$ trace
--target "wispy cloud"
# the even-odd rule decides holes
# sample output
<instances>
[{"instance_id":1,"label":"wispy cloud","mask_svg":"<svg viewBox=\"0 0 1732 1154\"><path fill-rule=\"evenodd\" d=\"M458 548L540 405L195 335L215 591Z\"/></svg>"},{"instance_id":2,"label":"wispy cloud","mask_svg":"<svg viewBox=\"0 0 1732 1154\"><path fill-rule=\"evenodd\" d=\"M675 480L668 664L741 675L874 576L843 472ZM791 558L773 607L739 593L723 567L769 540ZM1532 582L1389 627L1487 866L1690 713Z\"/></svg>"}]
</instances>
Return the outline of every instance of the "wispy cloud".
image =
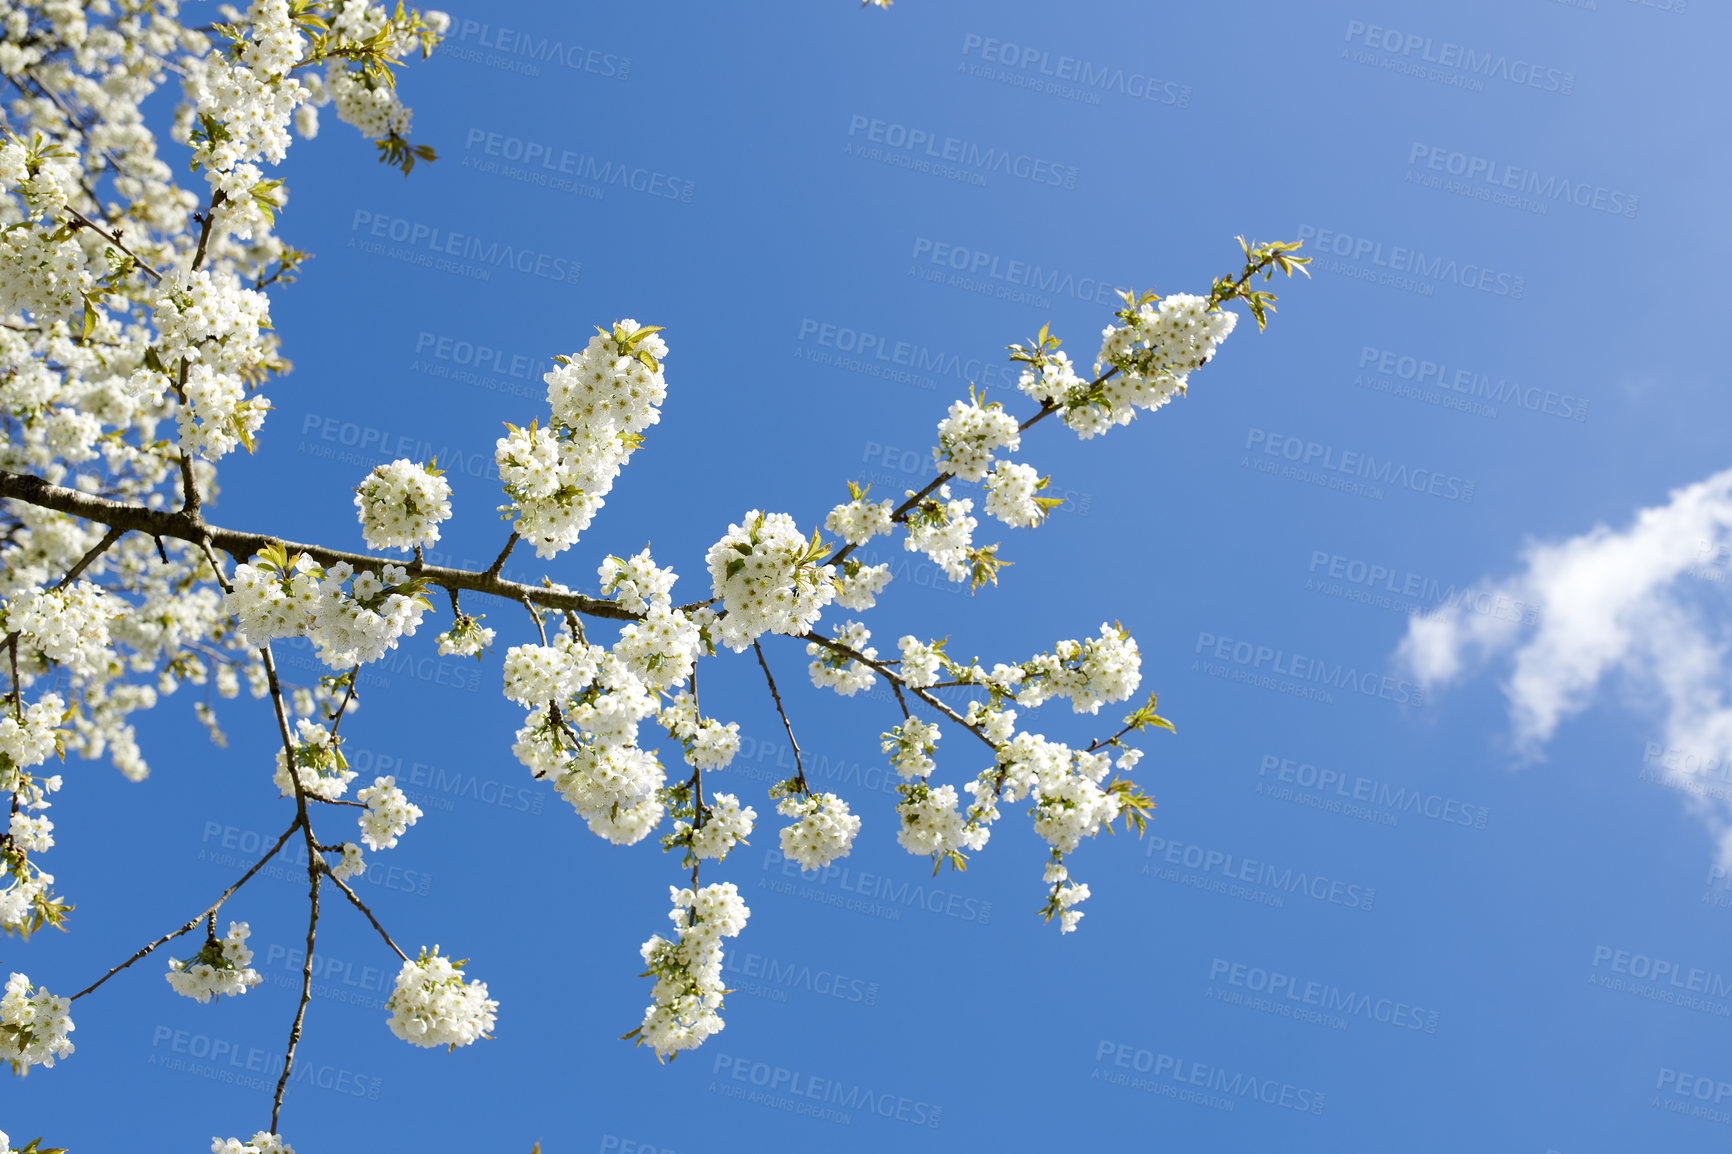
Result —
<instances>
[{"instance_id":1,"label":"wispy cloud","mask_svg":"<svg viewBox=\"0 0 1732 1154\"><path fill-rule=\"evenodd\" d=\"M1732 546L1732 469L1671 493L1666 503L1641 510L1626 528L1600 527L1558 543L1532 543L1524 549L1514 574L1485 582L1490 589L1538 607L1535 625L1455 609L1412 621L1398 658L1423 684L1440 687L1493 667L1503 670L1512 748L1523 761L1538 760L1561 724L1573 715L1607 702L1617 691L1634 710L1655 714L1669 745L1695 751L1694 773L1732 753ZM1703 796L1691 770L1669 770L1669 780L1684 790L1718 841L1723 861L1732 862L1732 803Z\"/></svg>"}]
</instances>

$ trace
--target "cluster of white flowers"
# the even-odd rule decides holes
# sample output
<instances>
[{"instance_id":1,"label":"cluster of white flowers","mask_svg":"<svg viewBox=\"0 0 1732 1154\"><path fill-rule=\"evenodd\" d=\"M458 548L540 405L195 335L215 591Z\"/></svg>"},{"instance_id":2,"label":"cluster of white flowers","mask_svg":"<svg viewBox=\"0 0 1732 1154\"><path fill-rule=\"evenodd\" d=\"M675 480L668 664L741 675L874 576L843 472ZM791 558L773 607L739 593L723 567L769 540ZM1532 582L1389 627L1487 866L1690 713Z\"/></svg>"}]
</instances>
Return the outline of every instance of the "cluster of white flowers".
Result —
<instances>
[{"instance_id":1,"label":"cluster of white flowers","mask_svg":"<svg viewBox=\"0 0 1732 1154\"><path fill-rule=\"evenodd\" d=\"M723 724L715 720L700 717L694 696L687 690L676 695L658 715L658 723L667 729L671 736L681 741L686 763L705 771L723 768L730 763L740 748L739 728L737 723Z\"/></svg>"},{"instance_id":2,"label":"cluster of white flowers","mask_svg":"<svg viewBox=\"0 0 1732 1154\"><path fill-rule=\"evenodd\" d=\"M826 516L825 528L842 537L848 544L858 546L866 543L876 536L891 533L893 528L891 501L887 499L876 502L870 501L859 488L851 485L851 493L857 493L850 502L835 506Z\"/></svg>"},{"instance_id":3,"label":"cluster of white flowers","mask_svg":"<svg viewBox=\"0 0 1732 1154\"><path fill-rule=\"evenodd\" d=\"M1096 836L1102 826L1117 818L1121 807L1117 795L1099 786L1112 764L1108 754L1070 750L1069 746L1021 731L1000 747L997 767L986 770L965 787L976 799L969 812L970 821L985 824L996 819L998 799L1014 802L1028 795L1034 802L1034 826L1037 833L1062 854L1074 850L1082 838Z\"/></svg>"},{"instance_id":4,"label":"cluster of white flowers","mask_svg":"<svg viewBox=\"0 0 1732 1154\"><path fill-rule=\"evenodd\" d=\"M286 568L264 557L236 566L232 591L224 599L224 611L236 617L244 644L259 645L279 637L309 636L320 656L333 669L377 660L417 629L427 602L402 566L385 564L380 575L368 570L357 572L345 561L322 570L303 554Z\"/></svg>"},{"instance_id":5,"label":"cluster of white flowers","mask_svg":"<svg viewBox=\"0 0 1732 1154\"><path fill-rule=\"evenodd\" d=\"M309 795L330 801L340 798L357 774L348 766L330 732L323 726L303 717L297 720L296 740L294 750L297 777L303 790ZM295 780L289 776L287 750L277 749L273 780L284 798L295 794Z\"/></svg>"},{"instance_id":6,"label":"cluster of white flowers","mask_svg":"<svg viewBox=\"0 0 1732 1154\"><path fill-rule=\"evenodd\" d=\"M1032 527L1042 523L1048 510L1039 503L1038 493L1044 483L1034 468L1026 464L998 460L985 478L986 499L985 510L988 514L1014 527Z\"/></svg>"},{"instance_id":7,"label":"cluster of white flowers","mask_svg":"<svg viewBox=\"0 0 1732 1154\"><path fill-rule=\"evenodd\" d=\"M358 819L362 832L362 840L368 848L376 851L395 847L399 837L422 816L423 810L409 801L404 792L396 787L394 776L376 777L374 785L357 791L356 799L366 806L366 812Z\"/></svg>"},{"instance_id":8,"label":"cluster of white flowers","mask_svg":"<svg viewBox=\"0 0 1732 1154\"><path fill-rule=\"evenodd\" d=\"M356 490L355 503L365 539L369 547L408 549L432 544L440 539L438 523L451 517L451 486L437 471L405 459L375 467Z\"/></svg>"},{"instance_id":9,"label":"cluster of white flowers","mask_svg":"<svg viewBox=\"0 0 1732 1154\"><path fill-rule=\"evenodd\" d=\"M609 555L597 571L602 583L602 595L614 598L628 612L644 614L654 605L671 606L671 590L678 577L671 568L657 567L647 548L627 559Z\"/></svg>"},{"instance_id":10,"label":"cluster of white flowers","mask_svg":"<svg viewBox=\"0 0 1732 1154\"><path fill-rule=\"evenodd\" d=\"M933 685L939 680L939 675L946 667L946 658L942 651L942 643L928 644L921 642L912 635L901 637L898 643L902 655L899 672L905 683L912 687L923 688Z\"/></svg>"},{"instance_id":11,"label":"cluster of white flowers","mask_svg":"<svg viewBox=\"0 0 1732 1154\"><path fill-rule=\"evenodd\" d=\"M1101 788L1099 784L1111 767L1110 756L1076 751L1073 755L1074 772L1044 775L1035 783L1036 804L1033 823L1036 832L1062 853L1074 850L1082 838L1095 836L1103 825L1117 818L1121 808L1117 795Z\"/></svg>"},{"instance_id":12,"label":"cluster of white flowers","mask_svg":"<svg viewBox=\"0 0 1732 1154\"><path fill-rule=\"evenodd\" d=\"M824 551L815 533L810 541L801 535L790 515L764 512L750 509L739 524L730 524L728 532L709 549L707 557L714 596L722 601L726 613L719 620L720 640L738 653L766 632L793 636L810 630L835 594L834 566L816 566L816 560Z\"/></svg>"},{"instance_id":13,"label":"cluster of white flowers","mask_svg":"<svg viewBox=\"0 0 1732 1154\"><path fill-rule=\"evenodd\" d=\"M846 801L831 792L818 795L808 794L782 797L776 809L782 816L798 819L780 831L781 851L785 858L798 862L803 870L818 869L850 853L853 840L861 826L861 819L851 814Z\"/></svg>"},{"instance_id":14,"label":"cluster of white flowers","mask_svg":"<svg viewBox=\"0 0 1732 1154\"><path fill-rule=\"evenodd\" d=\"M348 562L338 562L322 571L302 554L287 570L263 558L236 566L232 592L225 597L224 610L237 618L243 641L255 646L279 637L306 636L313 641L316 655L334 670L376 661L417 630L428 602L403 566L385 564L380 575L367 568L357 573Z\"/></svg>"},{"instance_id":15,"label":"cluster of white flowers","mask_svg":"<svg viewBox=\"0 0 1732 1154\"><path fill-rule=\"evenodd\" d=\"M251 932L247 922L231 922L227 934L220 941L212 937L192 959L185 961L169 958L166 979L176 992L204 1004L221 995L238 996L262 981L262 976L249 966L254 954L245 943Z\"/></svg>"},{"instance_id":16,"label":"cluster of white flowers","mask_svg":"<svg viewBox=\"0 0 1732 1154\"><path fill-rule=\"evenodd\" d=\"M948 471L965 480L980 482L993 462L995 451L1001 448L1015 450L1020 446L1020 433L1017 422L996 402L983 406L972 396L969 402L959 400L952 402L947 417L938 423L939 444L932 449L935 464L942 470Z\"/></svg>"},{"instance_id":17,"label":"cluster of white flowers","mask_svg":"<svg viewBox=\"0 0 1732 1154\"><path fill-rule=\"evenodd\" d=\"M928 498L911 512L906 523L908 531L904 549L924 553L952 580L961 581L970 577L969 554L972 547L972 534L977 525L976 519L969 515L973 507L972 499L953 500L947 483L937 490L938 501Z\"/></svg>"},{"instance_id":18,"label":"cluster of white flowers","mask_svg":"<svg viewBox=\"0 0 1732 1154\"><path fill-rule=\"evenodd\" d=\"M463 962L453 964L449 958L440 955L437 944L430 955L424 948L415 961L404 961L395 982L395 989L387 1001L389 1029L398 1037L420 1047L448 1046L449 1050L487 1036L495 1023L498 1002L487 998L487 985L477 980L464 982Z\"/></svg>"},{"instance_id":19,"label":"cluster of white flowers","mask_svg":"<svg viewBox=\"0 0 1732 1154\"><path fill-rule=\"evenodd\" d=\"M643 621L623 626L612 651L631 673L651 689L664 689L683 684L692 672L700 643L699 628L687 614L658 603L650 606Z\"/></svg>"},{"instance_id":20,"label":"cluster of white flowers","mask_svg":"<svg viewBox=\"0 0 1732 1154\"><path fill-rule=\"evenodd\" d=\"M1084 914L1073 907L1091 896L1087 883L1074 883L1070 881L1068 870L1056 856L1048 865L1043 876L1045 882L1051 889L1049 900L1052 907L1060 913L1061 933L1073 932Z\"/></svg>"},{"instance_id":21,"label":"cluster of white flowers","mask_svg":"<svg viewBox=\"0 0 1732 1154\"><path fill-rule=\"evenodd\" d=\"M358 574L344 561L328 567L307 630L318 657L334 670L377 661L396 646L401 638L414 635L428 602L417 590L404 591L411 584L404 567L384 564L381 577L365 569ZM348 591L341 586L353 577Z\"/></svg>"},{"instance_id":22,"label":"cluster of white flowers","mask_svg":"<svg viewBox=\"0 0 1732 1154\"><path fill-rule=\"evenodd\" d=\"M126 608L125 604L90 581L80 580L63 589L43 590L33 585L19 591L0 608L0 631L21 633L22 641L81 676L90 677L107 666L110 637L109 622Z\"/></svg>"},{"instance_id":23,"label":"cluster of white flowers","mask_svg":"<svg viewBox=\"0 0 1732 1154\"><path fill-rule=\"evenodd\" d=\"M12 1063L16 1072L22 1073L34 1065L50 1067L73 1052L75 1048L67 1036L76 1028L69 1015L70 999L58 997L39 987L33 987L25 974L12 972L0 997L0 1059Z\"/></svg>"},{"instance_id":24,"label":"cluster of white flowers","mask_svg":"<svg viewBox=\"0 0 1732 1154\"><path fill-rule=\"evenodd\" d=\"M877 675L871 667L858 660L814 642L808 642L805 652L814 659L808 667L813 684L820 688L831 688L844 697L872 688ZM850 621L831 628L835 639L868 660L875 660L878 652L869 645L871 632L860 622Z\"/></svg>"},{"instance_id":25,"label":"cluster of white flowers","mask_svg":"<svg viewBox=\"0 0 1732 1154\"><path fill-rule=\"evenodd\" d=\"M848 557L843 560L834 578L836 604L849 610L864 611L873 608L878 594L888 585L892 576L889 563L866 565L856 558Z\"/></svg>"},{"instance_id":26,"label":"cluster of white flowers","mask_svg":"<svg viewBox=\"0 0 1732 1154\"><path fill-rule=\"evenodd\" d=\"M612 332L597 332L583 351L544 375L548 388L547 398L556 422L567 428L588 430L596 436L606 429L625 434L639 434L660 419L659 407L666 398L666 383L659 366L669 350L653 326L646 330L633 319L617 321Z\"/></svg>"},{"instance_id":27,"label":"cluster of white flowers","mask_svg":"<svg viewBox=\"0 0 1732 1154\"><path fill-rule=\"evenodd\" d=\"M958 809L958 796L954 787L947 784L934 788L922 781L898 786L901 799L896 808L901 823L898 832L898 842L912 854L935 855L982 848L988 840L989 830L983 826L966 822Z\"/></svg>"},{"instance_id":28,"label":"cluster of white flowers","mask_svg":"<svg viewBox=\"0 0 1732 1154\"><path fill-rule=\"evenodd\" d=\"M516 532L547 559L570 547L589 525L648 426L658 422L667 387L659 366L668 349L654 327L646 328L627 318L591 339L583 352L565 359L544 377L553 420L545 430L533 423L526 429L508 426L508 435L497 442L495 460L510 503L500 509L516 518Z\"/></svg>"},{"instance_id":29,"label":"cluster of white flowers","mask_svg":"<svg viewBox=\"0 0 1732 1154\"><path fill-rule=\"evenodd\" d=\"M583 666L565 649L543 645L529 644L510 647L505 655L503 677L503 692L505 696L523 706L532 708L568 697L594 677L594 663Z\"/></svg>"},{"instance_id":30,"label":"cluster of white flowers","mask_svg":"<svg viewBox=\"0 0 1732 1154\"><path fill-rule=\"evenodd\" d=\"M59 775L39 778L28 773L25 767L42 761L39 742L28 731L37 727L30 715L42 712L34 707L25 711L26 726L18 729L15 716L8 712L6 720L14 722L12 734L0 733L0 789L13 794L13 809L6 830L12 842L0 846L0 931L27 936L40 920L56 925L63 906L48 891L55 879L29 858L31 854L44 852L54 846L52 820L31 814L51 807L47 797L63 784ZM44 720L51 726L58 717L59 698L49 697L39 704L54 709L53 716ZM47 739L48 751L54 750L52 729Z\"/></svg>"},{"instance_id":31,"label":"cluster of white flowers","mask_svg":"<svg viewBox=\"0 0 1732 1154\"><path fill-rule=\"evenodd\" d=\"M244 444L249 448L270 406L262 396L249 397L244 377L259 370L272 353L265 333L270 327L268 299L263 293L243 287L234 275L216 275L202 270L196 273L176 272L164 277L157 289L153 318L159 330L159 362L165 371L140 366L125 383L133 402L151 406L162 403L180 367L186 367L186 381L180 389L187 401L175 411L183 449L214 461Z\"/></svg>"},{"instance_id":32,"label":"cluster of white flowers","mask_svg":"<svg viewBox=\"0 0 1732 1154\"><path fill-rule=\"evenodd\" d=\"M33 817L16 811L10 816L9 833L15 846L28 852L44 852L54 845L52 834L53 822L45 817Z\"/></svg>"},{"instance_id":33,"label":"cluster of white flowers","mask_svg":"<svg viewBox=\"0 0 1732 1154\"><path fill-rule=\"evenodd\" d=\"M733 883L720 883L694 890L669 887L673 907L669 915L679 934L673 942L655 934L639 950L649 972L655 979L651 1002L638 1029L632 1033L640 1044L650 1044L660 1059L695 1048L726 1025L719 1015L723 1000L721 939L735 937L744 929L750 914Z\"/></svg>"},{"instance_id":34,"label":"cluster of white flowers","mask_svg":"<svg viewBox=\"0 0 1732 1154\"><path fill-rule=\"evenodd\" d=\"M55 752L58 727L64 717L67 704L59 695L48 693L23 708L22 719L9 709L0 715L0 790L12 792L19 788L20 772L42 763Z\"/></svg>"},{"instance_id":35,"label":"cluster of white flowers","mask_svg":"<svg viewBox=\"0 0 1732 1154\"><path fill-rule=\"evenodd\" d=\"M938 725L910 717L882 736L881 748L889 757L892 768L904 779L926 779L936 766L932 757L941 732Z\"/></svg>"},{"instance_id":36,"label":"cluster of white flowers","mask_svg":"<svg viewBox=\"0 0 1732 1154\"><path fill-rule=\"evenodd\" d=\"M212 1154L294 1154L294 1150L285 1140L275 1133L260 1131L244 1142L236 1138L222 1139L213 1137L211 1150Z\"/></svg>"},{"instance_id":37,"label":"cluster of white flowers","mask_svg":"<svg viewBox=\"0 0 1732 1154\"><path fill-rule=\"evenodd\" d=\"M666 776L654 752L636 746L640 722L658 713L656 694L620 655L580 641L563 628L554 645L513 647L507 654L504 692L531 710L513 748L517 758L538 778L549 779L597 835L619 844L635 844L655 828L666 812L658 795ZM643 664L642 636L621 639L620 646Z\"/></svg>"},{"instance_id":38,"label":"cluster of white flowers","mask_svg":"<svg viewBox=\"0 0 1732 1154\"><path fill-rule=\"evenodd\" d=\"M1038 402L1074 408L1086 393L1089 383L1078 376L1073 363L1065 351L1056 351L1041 357L1038 361L1025 365L1019 377L1018 386L1021 391Z\"/></svg>"},{"instance_id":39,"label":"cluster of white flowers","mask_svg":"<svg viewBox=\"0 0 1732 1154\"><path fill-rule=\"evenodd\" d=\"M708 800L708 813L703 823L692 829L690 840L692 850L697 858L707 860L723 860L737 843L743 842L751 834L757 814L751 806L740 807L738 796L726 793L717 793ZM675 835L679 835L687 824L682 821L675 824Z\"/></svg>"},{"instance_id":40,"label":"cluster of white flowers","mask_svg":"<svg viewBox=\"0 0 1732 1154\"><path fill-rule=\"evenodd\" d=\"M342 858L331 870L332 876L342 882L365 872L366 867L363 855L359 846L352 842L344 842L341 848Z\"/></svg>"},{"instance_id":41,"label":"cluster of white flowers","mask_svg":"<svg viewBox=\"0 0 1732 1154\"><path fill-rule=\"evenodd\" d=\"M437 640L439 654L450 656L477 656L491 645L497 632L493 629L479 624L485 615L470 616L461 613L450 628L438 635Z\"/></svg>"},{"instance_id":42,"label":"cluster of white flowers","mask_svg":"<svg viewBox=\"0 0 1732 1154\"><path fill-rule=\"evenodd\" d=\"M369 139L380 139L390 135L406 136L412 124L411 110L400 102L394 87L366 76L339 63L333 63L328 67L324 80L324 87L335 107L340 120L353 126Z\"/></svg>"},{"instance_id":43,"label":"cluster of white flowers","mask_svg":"<svg viewBox=\"0 0 1732 1154\"><path fill-rule=\"evenodd\" d=\"M1116 366L1125 375L1151 380L1163 376L1174 378L1182 386L1186 375L1205 364L1236 325L1237 314L1223 309L1210 310L1208 298L1187 294L1174 294L1159 301L1142 303L1134 313L1121 309L1122 325L1105 327L1098 364Z\"/></svg>"},{"instance_id":44,"label":"cluster of white flowers","mask_svg":"<svg viewBox=\"0 0 1732 1154\"><path fill-rule=\"evenodd\" d=\"M1097 714L1101 705L1126 699L1140 686L1140 657L1135 640L1123 628L1102 623L1100 636L1080 643L1073 640L1060 641L1051 653L1039 655L1024 665L1025 679L1015 697L1020 705L1035 707L1054 697L1070 697L1074 712Z\"/></svg>"}]
</instances>

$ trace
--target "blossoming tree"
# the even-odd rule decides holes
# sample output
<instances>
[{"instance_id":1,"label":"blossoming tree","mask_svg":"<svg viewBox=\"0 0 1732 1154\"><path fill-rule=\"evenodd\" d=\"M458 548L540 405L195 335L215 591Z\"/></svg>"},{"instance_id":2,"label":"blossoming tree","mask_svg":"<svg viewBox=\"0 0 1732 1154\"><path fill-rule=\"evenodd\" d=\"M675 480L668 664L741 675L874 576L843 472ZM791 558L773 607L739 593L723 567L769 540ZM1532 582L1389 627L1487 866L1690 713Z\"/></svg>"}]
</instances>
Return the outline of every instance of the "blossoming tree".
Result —
<instances>
[{"instance_id":1,"label":"blossoming tree","mask_svg":"<svg viewBox=\"0 0 1732 1154\"><path fill-rule=\"evenodd\" d=\"M440 653L483 658L501 644L503 693L527 711L513 753L607 842L630 846L657 834L687 884L670 886L672 933L643 943L651 1000L629 1037L667 1059L722 1029L722 940L742 933L749 913L733 883L702 880L761 820L757 808L715 785L740 746L738 727L703 714L698 666L728 650L757 667L795 753L795 776L770 789L783 855L811 869L847 855L863 821L842 797L810 786L765 643L781 636L802 645L812 685L846 696L885 682L897 703L881 751L901 779L893 817L908 853L956 866L987 844L1003 803L1025 802L1050 852L1041 875L1046 917L1073 931L1089 886L1071 878L1066 855L1116 821L1141 829L1152 801L1129 779L1138 731L1165 725L1152 696L1084 748L1030 734L1018 715L1060 698L1081 714L1133 698L1142 680L1136 642L1120 627L988 667L911 634L882 656L864 619L892 573L854 555L875 536L896 535L958 583L997 584L999 546L976 543L977 511L1012 528L1035 528L1057 503L1035 467L1008 457L1048 417L1091 439L1171 401L1234 329L1239 301L1264 325L1273 297L1253 282L1303 267L1297 244L1241 242L1242 266L1198 295L1124 297L1086 371L1046 332L1011 347L1027 415L970 393L937 422L934 480L893 500L857 486L809 532L786 513L748 509L707 549L708 597L676 605L674 572L643 553L606 557L592 591L501 576L516 548L552 562L584 535L665 402L667 345L657 326L615 320L546 372L546 405L496 443L509 534L487 570L459 570L423 561L451 513L451 488L434 463L397 460L360 477L354 501L365 553L212 524L202 510L224 455L270 448L267 395L287 368L270 324L272 295L306 257L273 231L285 186L266 174L330 107L406 174L432 151L413 143L393 69L438 45L447 17L351 0L258 0L205 28L177 22L177 0L50 0L4 6L0 69L11 88L0 156L0 789L11 805L0 843L0 927L18 937L68 925L70 906L42 865L55 840L46 811L63 778L44 769L57 756L104 757L133 782L149 773L130 719L179 683L207 684L280 736L274 775L288 817L279 837L234 884L68 998L12 972L0 1002L0 1054L20 1074L72 1054L70 1007L160 949L188 937L163 967L173 990L203 1004L257 986L247 921L218 922L226 906L294 838L307 851L306 961L267 1129L212 1144L219 1154L287 1151L278 1123L310 993L322 894L354 906L401 962L386 1025L414 1046L463 1046L488 1035L499 1005L439 947L406 953L348 882L424 816L387 775L355 791L340 729L355 705L357 673L450 608L437 639ZM197 177L184 188L140 109L172 72L185 93L168 132ZM304 637L331 674L298 690L279 678L272 642ZM959 784L942 780L933 755L947 727L984 767ZM519 628L504 640L477 609L503 602Z\"/></svg>"}]
</instances>

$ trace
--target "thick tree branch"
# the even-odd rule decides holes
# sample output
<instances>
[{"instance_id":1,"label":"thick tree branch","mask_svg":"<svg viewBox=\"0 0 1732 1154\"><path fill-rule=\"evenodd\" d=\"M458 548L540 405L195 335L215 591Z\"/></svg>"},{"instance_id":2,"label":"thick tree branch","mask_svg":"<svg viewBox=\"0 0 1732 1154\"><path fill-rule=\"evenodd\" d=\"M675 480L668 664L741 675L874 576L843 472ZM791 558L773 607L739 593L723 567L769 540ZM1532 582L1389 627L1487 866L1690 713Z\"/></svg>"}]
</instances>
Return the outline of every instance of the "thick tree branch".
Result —
<instances>
[{"instance_id":1,"label":"thick tree branch","mask_svg":"<svg viewBox=\"0 0 1732 1154\"><path fill-rule=\"evenodd\" d=\"M195 513L159 511L91 495L32 476L0 471L0 496L124 530L197 543L207 542L237 558L244 559L271 545L282 545L290 554L305 553L324 566L344 561L356 569L378 570L401 561L285 540L275 536L230 529L204 523ZM492 573L425 564L418 574L431 584L450 590L468 591L616 620L639 620L642 616L625 610L614 602L511 581Z\"/></svg>"}]
</instances>

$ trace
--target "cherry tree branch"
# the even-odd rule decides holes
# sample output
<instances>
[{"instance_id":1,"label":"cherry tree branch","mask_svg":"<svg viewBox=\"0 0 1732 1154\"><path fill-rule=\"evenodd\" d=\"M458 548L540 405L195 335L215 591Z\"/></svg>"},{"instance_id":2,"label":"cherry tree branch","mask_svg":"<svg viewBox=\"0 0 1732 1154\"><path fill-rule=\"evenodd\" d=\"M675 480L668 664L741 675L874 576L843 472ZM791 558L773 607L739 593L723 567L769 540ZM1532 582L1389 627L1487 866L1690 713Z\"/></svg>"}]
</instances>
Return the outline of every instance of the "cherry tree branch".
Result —
<instances>
[{"instance_id":1,"label":"cherry tree branch","mask_svg":"<svg viewBox=\"0 0 1732 1154\"><path fill-rule=\"evenodd\" d=\"M289 838L302 823L302 817L298 816L280 836L275 844L214 902L179 928L147 944L128 959L113 968L89 986L70 996L73 1001L94 991L115 975L143 958L162 945L191 931L208 917L213 917L223 904L261 869L283 846Z\"/></svg>"},{"instance_id":2,"label":"cherry tree branch","mask_svg":"<svg viewBox=\"0 0 1732 1154\"><path fill-rule=\"evenodd\" d=\"M758 642L754 639L753 648L762 669L779 715L784 725L796 762L796 779L802 792L806 794L810 792L803 770L799 744L795 737L776 685Z\"/></svg>"},{"instance_id":3,"label":"cherry tree branch","mask_svg":"<svg viewBox=\"0 0 1732 1154\"><path fill-rule=\"evenodd\" d=\"M868 657L844 643L809 632L799 635L799 639L814 643L855 660L879 673L897 692L899 700L904 689L911 693L953 722L973 734L995 751L999 748L980 727L970 722L947 704L923 688L913 686L885 663Z\"/></svg>"},{"instance_id":4,"label":"cherry tree branch","mask_svg":"<svg viewBox=\"0 0 1732 1154\"><path fill-rule=\"evenodd\" d=\"M86 494L30 475L0 471L0 496L115 528L201 544L208 543L239 559L247 558L272 545L280 545L292 555L303 552L324 566L344 562L356 569L377 571L398 561L207 524L195 511L166 512ZM624 621L641 620L642 615L628 611L615 602L507 580L493 573L425 564L419 574L431 585L530 603L552 609L571 610L590 616Z\"/></svg>"},{"instance_id":5,"label":"cherry tree branch","mask_svg":"<svg viewBox=\"0 0 1732 1154\"><path fill-rule=\"evenodd\" d=\"M406 962L410 959L397 945L372 912L343 880L339 879L332 873L330 879L366 917L384 941L402 961Z\"/></svg>"}]
</instances>

